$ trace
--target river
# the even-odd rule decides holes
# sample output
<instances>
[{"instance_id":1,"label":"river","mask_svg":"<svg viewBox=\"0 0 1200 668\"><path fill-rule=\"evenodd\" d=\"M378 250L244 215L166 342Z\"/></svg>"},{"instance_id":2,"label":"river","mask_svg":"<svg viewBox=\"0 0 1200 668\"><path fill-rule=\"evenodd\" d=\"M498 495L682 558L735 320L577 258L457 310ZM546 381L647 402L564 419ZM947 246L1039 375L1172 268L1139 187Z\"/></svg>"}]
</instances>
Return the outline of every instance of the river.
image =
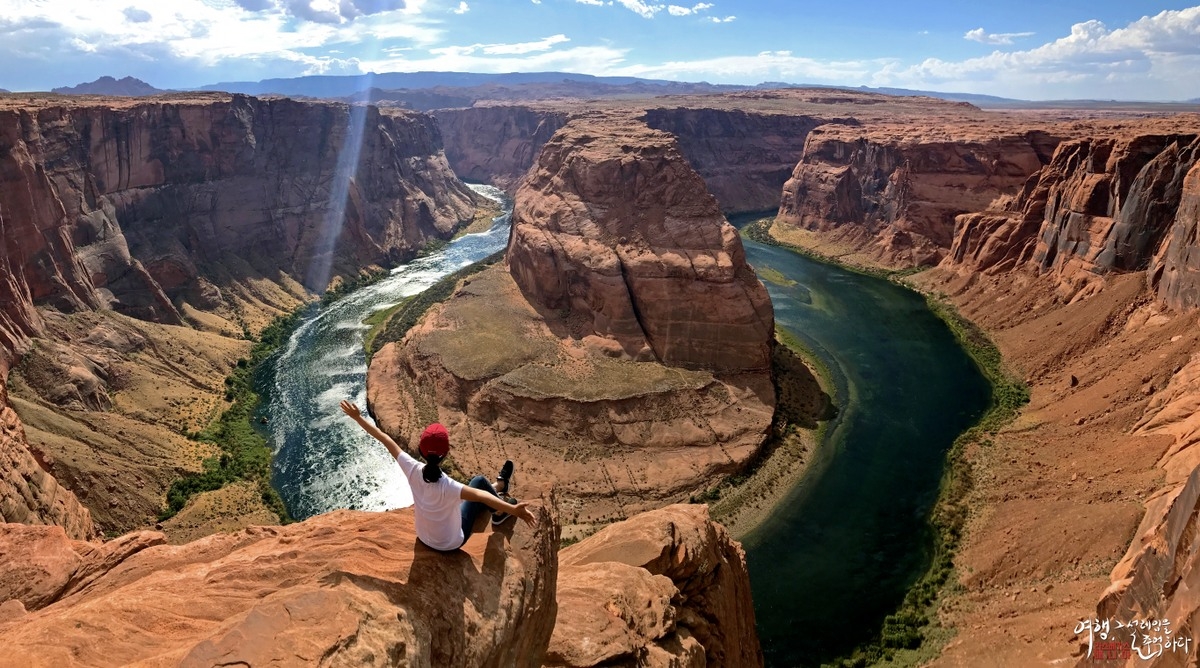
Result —
<instances>
[{"instance_id":1,"label":"river","mask_svg":"<svg viewBox=\"0 0 1200 668\"><path fill-rule=\"evenodd\" d=\"M506 247L510 220L507 214L497 217L489 231L462 236L437 251L392 270L385 279L355 291L319 309L299 326L271 367L273 377L259 380L266 390L261 414L268 419L266 430L273 447L273 482L294 519L302 519L339 508L381 510L412 505L411 494L399 468L382 446L347 419L337 406L346 397L365 408L367 363L364 350L364 336L370 327L363 322L367 317L431 286L441 277L479 261ZM505 203L506 211L511 207L501 190L488 186L471 186L476 191Z\"/></svg>"},{"instance_id":2,"label":"river","mask_svg":"<svg viewBox=\"0 0 1200 668\"><path fill-rule=\"evenodd\" d=\"M839 414L816 453L813 465L779 510L745 539L759 630L769 666L811 665L841 655L877 632L884 616L897 608L906 590L927 565L929 556L928 511L935 500L948 446L987 408L989 386L942 322L928 310L920 296L895 284L815 262L787 250L746 241L747 258L761 276L778 271L787 279L767 283L778 323L807 344L829 368ZM388 277L319 309L298 328L271 369L263 411L274 448L274 484L297 520L338 508L377 510L410 505L410 493L385 449L347 422L336 405L347 396L365 406L364 318L430 286L439 278L504 248L508 235L508 216L502 216L488 232L461 237L435 253L393 270ZM476 187L496 198L499 190Z\"/></svg>"},{"instance_id":3,"label":"river","mask_svg":"<svg viewBox=\"0 0 1200 668\"><path fill-rule=\"evenodd\" d=\"M785 249L744 240L748 260L761 276L782 274L787 280L766 283L778 324L804 342L829 370L839 415L827 429L809 470L769 519L744 538L760 637L768 666L815 665L845 654L877 633L885 616L897 609L907 590L928 567L932 543L927 517L937 495L947 452L956 437L980 417L990 402L990 386L944 324L928 309L921 295L891 282L815 261Z\"/></svg>"}]
</instances>

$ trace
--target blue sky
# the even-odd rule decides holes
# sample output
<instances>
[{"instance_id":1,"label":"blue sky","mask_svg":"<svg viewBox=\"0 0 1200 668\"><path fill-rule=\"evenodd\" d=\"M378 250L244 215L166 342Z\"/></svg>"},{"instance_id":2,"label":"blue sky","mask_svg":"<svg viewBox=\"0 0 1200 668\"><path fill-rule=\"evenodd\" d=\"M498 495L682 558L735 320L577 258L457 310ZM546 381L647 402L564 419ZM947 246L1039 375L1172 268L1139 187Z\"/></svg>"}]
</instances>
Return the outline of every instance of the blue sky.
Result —
<instances>
[{"instance_id":1,"label":"blue sky","mask_svg":"<svg viewBox=\"0 0 1200 668\"><path fill-rule=\"evenodd\" d=\"M727 0L681 4L643 0L87 0L0 0L0 89L41 90L93 80L101 75L134 76L160 88L184 88L224 81L321 74L433 70L493 72L552 70L721 83L789 82L900 87L989 94L1030 99L1081 98L1166 100L1200 98L1200 7L1188 2L999 0L983 3L952 2Z\"/></svg>"}]
</instances>

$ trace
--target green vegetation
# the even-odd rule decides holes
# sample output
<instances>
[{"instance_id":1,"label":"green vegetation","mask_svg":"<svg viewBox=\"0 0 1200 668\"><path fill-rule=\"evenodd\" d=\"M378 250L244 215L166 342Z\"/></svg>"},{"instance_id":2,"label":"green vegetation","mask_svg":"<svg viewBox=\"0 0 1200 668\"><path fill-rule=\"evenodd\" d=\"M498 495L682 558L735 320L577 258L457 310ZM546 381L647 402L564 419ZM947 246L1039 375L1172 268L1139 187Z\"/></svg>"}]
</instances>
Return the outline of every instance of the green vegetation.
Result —
<instances>
[{"instance_id":1,"label":"green vegetation","mask_svg":"<svg viewBox=\"0 0 1200 668\"><path fill-rule=\"evenodd\" d=\"M992 341L975 325L961 316L953 307L941 299L925 295L929 308L950 327L956 338L989 381L992 388L991 406L979 422L956 439L949 452L937 502L931 516L932 561L928 570L909 591L897 612L887 617L878 638L856 649L852 655L833 665L845 667L861 667L886 662L890 665L919 665L933 658L951 634L937 623L937 598L949 588L956 586L953 560L963 534L968 514L967 498L972 488L971 466L965 455L967 447L974 444L988 445L992 436L1016 417L1022 406L1029 402L1029 390L1024 382L1005 371L1000 353Z\"/></svg>"},{"instance_id":2,"label":"green vegetation","mask_svg":"<svg viewBox=\"0 0 1200 668\"><path fill-rule=\"evenodd\" d=\"M377 282L389 275L389 271L382 268L374 268L376 269L363 271L352 278L341 281L334 287L325 292L321 300L322 306L327 305L348 294L358 289Z\"/></svg>"},{"instance_id":3,"label":"green vegetation","mask_svg":"<svg viewBox=\"0 0 1200 668\"><path fill-rule=\"evenodd\" d=\"M499 261L503 256L503 251L498 251L487 258L444 277L422 292L409 298L381 315L378 324L370 331L365 339L368 358L389 342L398 341L415 325L431 306L450 297L457 283L464 278L477 273ZM374 316L368 321L376 320Z\"/></svg>"},{"instance_id":4,"label":"green vegetation","mask_svg":"<svg viewBox=\"0 0 1200 668\"><path fill-rule=\"evenodd\" d=\"M158 517L162 522L178 513L192 496L207 491L213 491L240 479L257 483L265 506L279 516L282 522L289 522L290 518L280 496L271 485L270 473L271 451L266 439L256 431L252 424L252 417L260 399L252 386L256 371L270 357L295 329L308 307L303 307L293 313L278 317L260 333L258 342L252 348L249 359L242 358L225 381L225 398L233 404L202 432L188 437L217 445L221 451L220 456L205 459L202 472L186 474L172 483L167 494L167 506Z\"/></svg>"}]
</instances>

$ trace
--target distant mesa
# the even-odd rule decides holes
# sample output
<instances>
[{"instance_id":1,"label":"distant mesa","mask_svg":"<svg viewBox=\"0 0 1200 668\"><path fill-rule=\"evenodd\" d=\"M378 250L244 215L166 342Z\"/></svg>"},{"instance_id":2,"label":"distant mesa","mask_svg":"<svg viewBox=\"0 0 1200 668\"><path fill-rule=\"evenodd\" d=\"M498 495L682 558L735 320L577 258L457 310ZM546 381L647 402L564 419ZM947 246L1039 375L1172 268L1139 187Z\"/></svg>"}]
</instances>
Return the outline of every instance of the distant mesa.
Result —
<instances>
[{"instance_id":1,"label":"distant mesa","mask_svg":"<svg viewBox=\"0 0 1200 668\"><path fill-rule=\"evenodd\" d=\"M128 76L118 80L110 76L103 76L92 82L82 83L73 87L60 87L52 89L52 93L67 95L103 95L133 97L156 95L167 91L158 89L143 81Z\"/></svg>"}]
</instances>

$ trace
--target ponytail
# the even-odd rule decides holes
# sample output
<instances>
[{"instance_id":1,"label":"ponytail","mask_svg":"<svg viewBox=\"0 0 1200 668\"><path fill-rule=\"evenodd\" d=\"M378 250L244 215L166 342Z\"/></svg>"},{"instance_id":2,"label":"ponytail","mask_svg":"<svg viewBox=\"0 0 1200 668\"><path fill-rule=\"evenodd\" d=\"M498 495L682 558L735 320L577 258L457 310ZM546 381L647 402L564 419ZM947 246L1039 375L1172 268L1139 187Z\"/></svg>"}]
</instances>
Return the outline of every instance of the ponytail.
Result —
<instances>
[{"instance_id":1,"label":"ponytail","mask_svg":"<svg viewBox=\"0 0 1200 668\"><path fill-rule=\"evenodd\" d=\"M440 468L441 456L431 454L425 456L426 464L422 470L422 474L423 480L427 483L433 483L438 481L442 477L442 472Z\"/></svg>"}]
</instances>

